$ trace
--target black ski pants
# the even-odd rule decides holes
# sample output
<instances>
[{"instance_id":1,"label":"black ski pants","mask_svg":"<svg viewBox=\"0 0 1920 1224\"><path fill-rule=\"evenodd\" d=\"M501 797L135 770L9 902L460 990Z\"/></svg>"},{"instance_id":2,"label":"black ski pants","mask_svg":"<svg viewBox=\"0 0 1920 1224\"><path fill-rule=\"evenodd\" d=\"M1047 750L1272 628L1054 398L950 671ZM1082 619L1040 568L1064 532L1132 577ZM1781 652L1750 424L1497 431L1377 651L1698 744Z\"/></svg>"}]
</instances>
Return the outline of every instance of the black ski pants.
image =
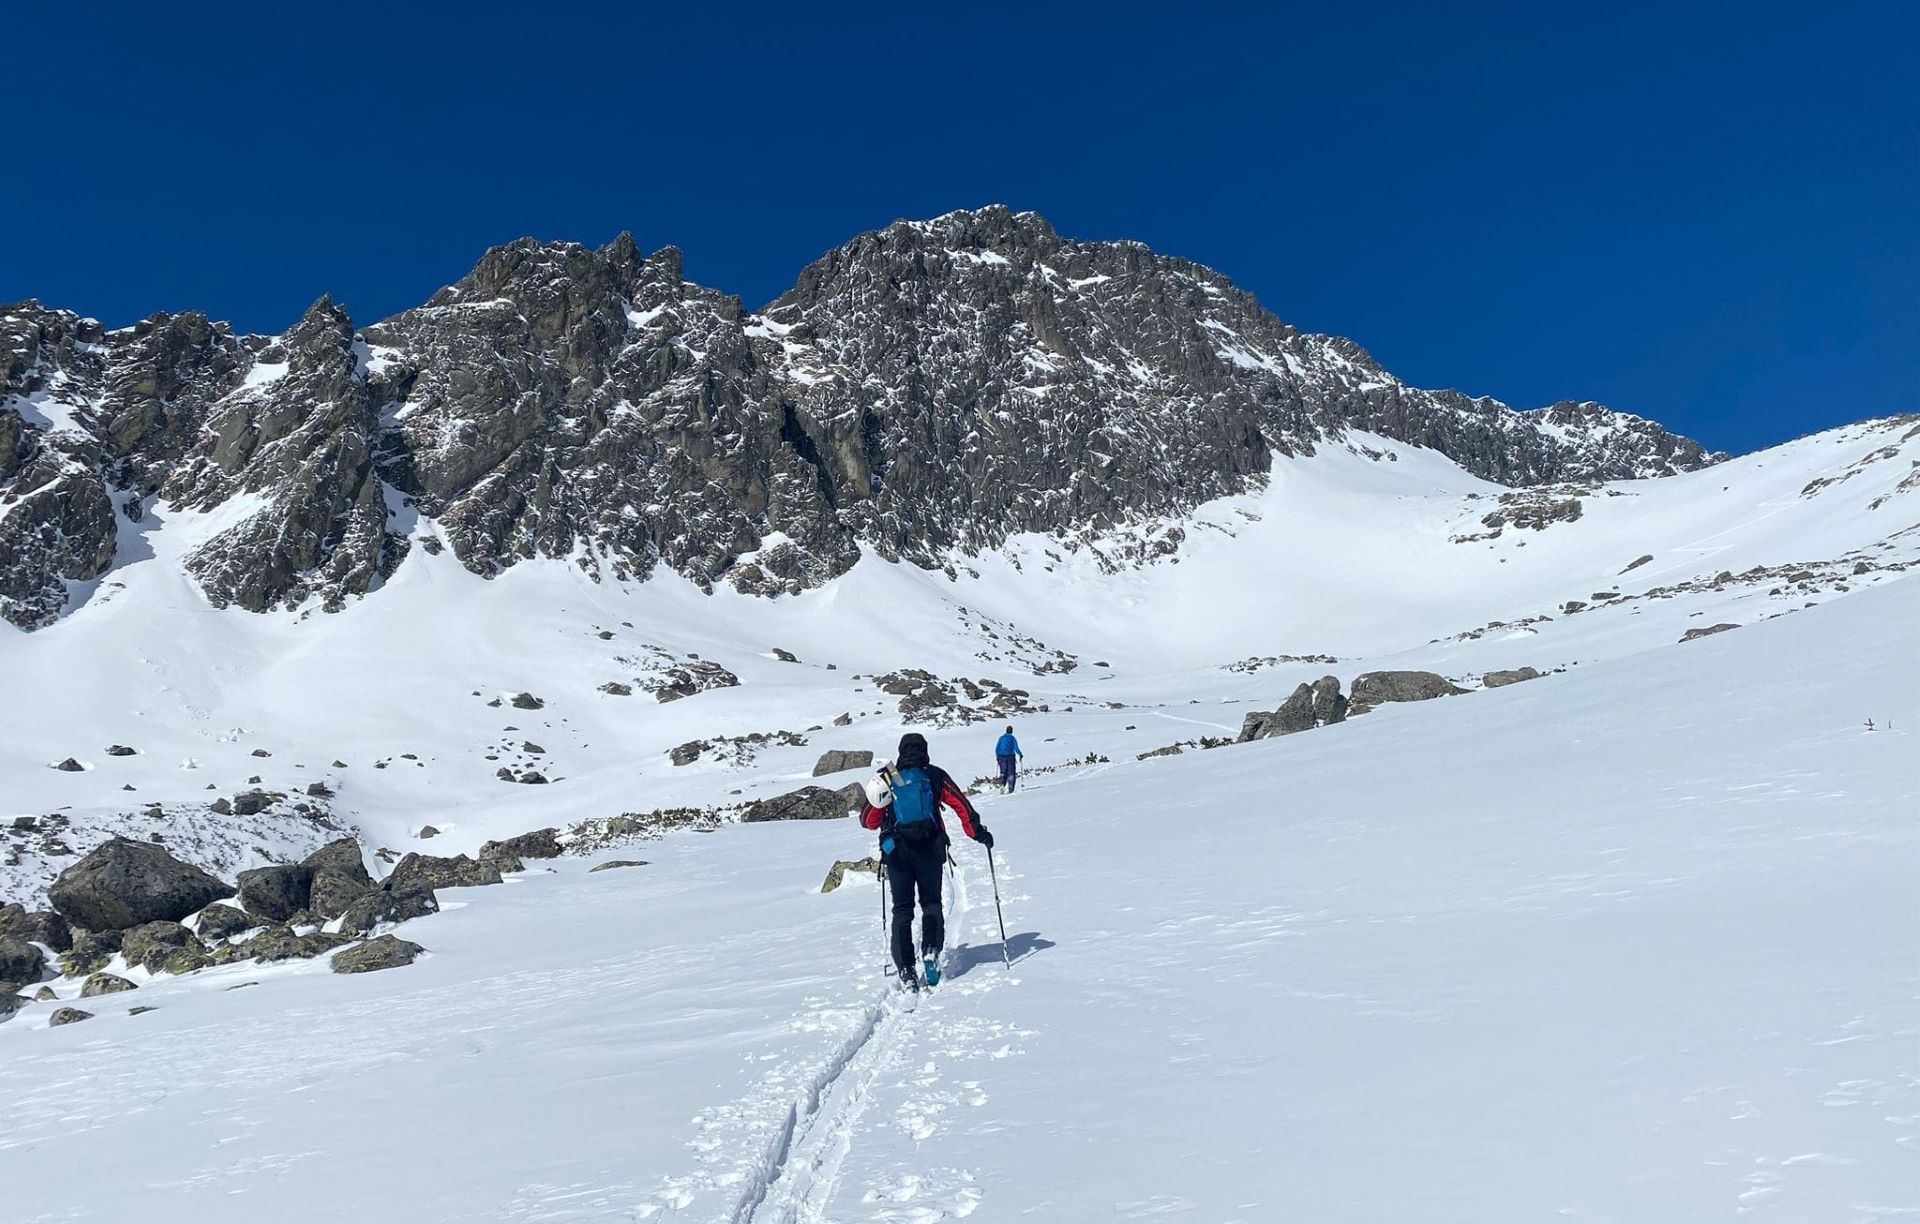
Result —
<instances>
[{"instance_id":1,"label":"black ski pants","mask_svg":"<svg viewBox=\"0 0 1920 1224\"><path fill-rule=\"evenodd\" d=\"M922 910L921 944L922 955L933 956L944 947L944 923L941 891L946 845L945 840L937 840L924 849L914 849L899 843L887 858L888 881L892 890L891 915L891 944L893 960L897 968L906 969L915 965L912 919L916 893Z\"/></svg>"}]
</instances>

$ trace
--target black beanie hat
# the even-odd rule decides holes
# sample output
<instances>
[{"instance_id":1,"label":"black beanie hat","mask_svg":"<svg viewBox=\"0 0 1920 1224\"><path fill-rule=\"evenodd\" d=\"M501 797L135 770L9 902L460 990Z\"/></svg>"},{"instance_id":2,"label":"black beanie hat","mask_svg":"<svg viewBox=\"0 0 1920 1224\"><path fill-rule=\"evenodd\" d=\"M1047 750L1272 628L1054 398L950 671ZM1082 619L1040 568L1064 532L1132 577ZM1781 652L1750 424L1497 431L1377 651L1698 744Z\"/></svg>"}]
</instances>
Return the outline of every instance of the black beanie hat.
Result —
<instances>
[{"instance_id":1,"label":"black beanie hat","mask_svg":"<svg viewBox=\"0 0 1920 1224\"><path fill-rule=\"evenodd\" d=\"M926 765L929 760L927 742L922 734L910 732L903 735L899 743L896 764L899 769L913 768Z\"/></svg>"}]
</instances>

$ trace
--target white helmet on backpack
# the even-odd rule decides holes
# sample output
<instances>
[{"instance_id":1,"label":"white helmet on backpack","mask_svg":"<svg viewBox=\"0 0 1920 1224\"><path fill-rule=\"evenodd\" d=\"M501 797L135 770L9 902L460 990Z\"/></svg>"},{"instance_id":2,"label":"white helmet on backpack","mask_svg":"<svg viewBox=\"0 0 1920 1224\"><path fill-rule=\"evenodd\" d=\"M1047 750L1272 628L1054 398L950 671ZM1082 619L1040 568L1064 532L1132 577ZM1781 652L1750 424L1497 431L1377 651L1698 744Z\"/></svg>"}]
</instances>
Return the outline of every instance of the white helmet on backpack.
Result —
<instances>
[{"instance_id":1,"label":"white helmet on backpack","mask_svg":"<svg viewBox=\"0 0 1920 1224\"><path fill-rule=\"evenodd\" d=\"M883 770L861 784L868 802L873 808L884 809L892 804L894 798L891 783L887 773Z\"/></svg>"}]
</instances>

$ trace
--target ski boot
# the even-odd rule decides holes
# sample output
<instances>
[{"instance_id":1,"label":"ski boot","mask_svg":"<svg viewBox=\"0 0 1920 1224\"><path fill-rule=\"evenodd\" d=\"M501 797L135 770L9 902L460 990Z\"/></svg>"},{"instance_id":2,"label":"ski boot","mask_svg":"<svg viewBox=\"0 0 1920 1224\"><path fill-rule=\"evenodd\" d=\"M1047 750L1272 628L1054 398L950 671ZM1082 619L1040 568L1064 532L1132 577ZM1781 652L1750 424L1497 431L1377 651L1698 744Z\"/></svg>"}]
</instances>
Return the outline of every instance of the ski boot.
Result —
<instances>
[{"instance_id":1,"label":"ski boot","mask_svg":"<svg viewBox=\"0 0 1920 1224\"><path fill-rule=\"evenodd\" d=\"M929 956L924 959L923 969L925 984L930 987L938 985L941 979L940 965L936 956Z\"/></svg>"},{"instance_id":2,"label":"ski boot","mask_svg":"<svg viewBox=\"0 0 1920 1224\"><path fill-rule=\"evenodd\" d=\"M920 989L921 985L919 977L913 967L905 966L898 969L900 983L903 990L917 993Z\"/></svg>"}]
</instances>

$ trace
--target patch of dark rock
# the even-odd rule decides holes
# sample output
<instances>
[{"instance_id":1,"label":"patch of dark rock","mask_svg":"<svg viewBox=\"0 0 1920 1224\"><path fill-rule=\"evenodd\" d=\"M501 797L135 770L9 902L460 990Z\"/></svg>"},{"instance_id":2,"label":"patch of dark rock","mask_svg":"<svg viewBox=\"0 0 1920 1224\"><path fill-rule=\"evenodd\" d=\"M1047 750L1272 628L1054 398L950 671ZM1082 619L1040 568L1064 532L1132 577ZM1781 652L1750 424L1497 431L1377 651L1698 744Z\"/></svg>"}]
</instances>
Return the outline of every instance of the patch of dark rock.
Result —
<instances>
[{"instance_id":1,"label":"patch of dark rock","mask_svg":"<svg viewBox=\"0 0 1920 1224\"><path fill-rule=\"evenodd\" d=\"M16 903L0 906L0 937L10 937L43 944L58 952L64 952L72 947L72 936L70 927L60 915L52 911L28 911L22 906Z\"/></svg>"},{"instance_id":2,"label":"patch of dark rock","mask_svg":"<svg viewBox=\"0 0 1920 1224\"><path fill-rule=\"evenodd\" d=\"M1620 572L1624 574L1652 562L1655 557L1651 554L1645 554L1632 561Z\"/></svg>"},{"instance_id":3,"label":"patch of dark rock","mask_svg":"<svg viewBox=\"0 0 1920 1224\"><path fill-rule=\"evenodd\" d=\"M589 874L612 869L647 866L650 862L643 860L620 860L616 859L601 863L591 868Z\"/></svg>"},{"instance_id":4,"label":"patch of dark rock","mask_svg":"<svg viewBox=\"0 0 1920 1224\"><path fill-rule=\"evenodd\" d=\"M59 1027L93 1018L93 1013L70 1007L64 1007L54 1011L49 1019L49 1027Z\"/></svg>"},{"instance_id":5,"label":"patch of dark rock","mask_svg":"<svg viewBox=\"0 0 1920 1224\"><path fill-rule=\"evenodd\" d=\"M177 921L214 902L234 895L235 889L195 866L176 859L162 847L115 836L60 873L48 890L52 906L69 924L90 931L117 931L155 920Z\"/></svg>"},{"instance_id":6,"label":"patch of dark rock","mask_svg":"<svg viewBox=\"0 0 1920 1224\"><path fill-rule=\"evenodd\" d=\"M1344 721L1349 715L1349 699L1341 694L1339 680L1330 674L1310 684L1301 683L1279 708L1270 712L1252 712L1245 717L1239 739L1243 742L1292 734Z\"/></svg>"},{"instance_id":7,"label":"patch of dark rock","mask_svg":"<svg viewBox=\"0 0 1920 1224\"><path fill-rule=\"evenodd\" d=\"M477 861L465 855L443 857L411 852L406 855L382 883L381 888L394 893L445 888L491 885L501 883L501 868L492 861Z\"/></svg>"},{"instance_id":8,"label":"patch of dark rock","mask_svg":"<svg viewBox=\"0 0 1920 1224\"><path fill-rule=\"evenodd\" d=\"M39 983L46 974L46 959L40 949L24 939L8 935L0 935L0 992L10 993L14 990Z\"/></svg>"},{"instance_id":9,"label":"patch of dark rock","mask_svg":"<svg viewBox=\"0 0 1920 1224\"><path fill-rule=\"evenodd\" d=\"M524 691L511 697L511 703L514 708L526 710L536 710L544 708L545 701Z\"/></svg>"},{"instance_id":10,"label":"patch of dark rock","mask_svg":"<svg viewBox=\"0 0 1920 1224\"><path fill-rule=\"evenodd\" d=\"M1385 703L1423 701L1466 692L1438 674L1424 671L1378 671L1363 674L1355 678L1351 690L1351 714L1359 714Z\"/></svg>"},{"instance_id":11,"label":"patch of dark rock","mask_svg":"<svg viewBox=\"0 0 1920 1224\"><path fill-rule=\"evenodd\" d=\"M341 934L354 935L370 934L381 926L392 925L439 912L438 902L431 890L415 889L402 892L379 891L362 897L350 904L341 916L340 928Z\"/></svg>"},{"instance_id":12,"label":"patch of dark rock","mask_svg":"<svg viewBox=\"0 0 1920 1224\"><path fill-rule=\"evenodd\" d=\"M257 748L252 751L250 755L257 758L268 758L272 756L271 752L263 748Z\"/></svg>"},{"instance_id":13,"label":"patch of dark rock","mask_svg":"<svg viewBox=\"0 0 1920 1224\"><path fill-rule=\"evenodd\" d=\"M619 682L610 681L599 686L598 691L610 695L624 697L631 696L633 691L630 685Z\"/></svg>"},{"instance_id":14,"label":"patch of dark rock","mask_svg":"<svg viewBox=\"0 0 1920 1224\"><path fill-rule=\"evenodd\" d=\"M106 754L115 757L124 757L136 755L136 750L125 745L115 744L106 748Z\"/></svg>"},{"instance_id":15,"label":"patch of dark rock","mask_svg":"<svg viewBox=\"0 0 1920 1224\"><path fill-rule=\"evenodd\" d=\"M84 766L74 758L68 757L51 767L62 772L84 772Z\"/></svg>"},{"instance_id":16,"label":"patch of dark rock","mask_svg":"<svg viewBox=\"0 0 1920 1224\"><path fill-rule=\"evenodd\" d=\"M427 839L438 836L440 832L435 826L429 825L424 825L419 831L417 836L421 839Z\"/></svg>"}]
</instances>

